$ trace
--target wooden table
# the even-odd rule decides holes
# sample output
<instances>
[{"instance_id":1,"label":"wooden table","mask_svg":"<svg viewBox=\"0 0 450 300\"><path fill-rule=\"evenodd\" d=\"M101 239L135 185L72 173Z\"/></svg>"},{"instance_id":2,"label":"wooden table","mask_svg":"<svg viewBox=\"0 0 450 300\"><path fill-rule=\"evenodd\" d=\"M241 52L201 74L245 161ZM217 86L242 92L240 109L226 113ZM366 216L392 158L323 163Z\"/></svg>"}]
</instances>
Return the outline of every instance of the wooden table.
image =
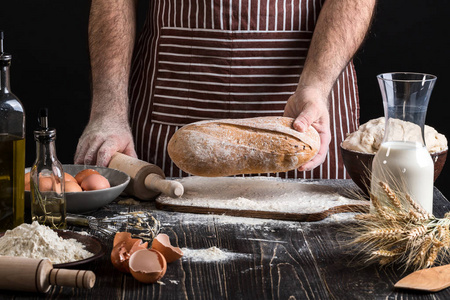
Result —
<instances>
[{"instance_id":1,"label":"wooden table","mask_svg":"<svg viewBox=\"0 0 450 300\"><path fill-rule=\"evenodd\" d=\"M167 212L155 210L153 202L140 202L140 205L130 206L120 205L115 202L91 215L98 216L111 215L120 212L144 210L151 210L153 215L161 222L162 227L161 232L168 234L173 244L182 248L195 249L205 249L215 246L230 255L228 259L220 261L196 261L192 258L185 257L168 265L167 272L160 282L155 284L142 284L129 275L115 270L110 262L110 255L112 240L104 239L109 249L104 257L81 267L95 271L97 278L95 286L92 290L53 287L48 294L38 294L8 291L1 291L0 299L31 299L52 298L75 299L264 299L450 299L450 289L435 293L424 293L393 289L394 283L407 274L393 268L380 269L377 265L367 266L348 251L347 244L349 240L343 233L343 225L351 227L353 214L340 214L318 222L306 223L234 217ZM434 193L434 214L441 218L450 208L450 202L435 188ZM343 188L356 188L350 180L339 180Z\"/></svg>"}]
</instances>

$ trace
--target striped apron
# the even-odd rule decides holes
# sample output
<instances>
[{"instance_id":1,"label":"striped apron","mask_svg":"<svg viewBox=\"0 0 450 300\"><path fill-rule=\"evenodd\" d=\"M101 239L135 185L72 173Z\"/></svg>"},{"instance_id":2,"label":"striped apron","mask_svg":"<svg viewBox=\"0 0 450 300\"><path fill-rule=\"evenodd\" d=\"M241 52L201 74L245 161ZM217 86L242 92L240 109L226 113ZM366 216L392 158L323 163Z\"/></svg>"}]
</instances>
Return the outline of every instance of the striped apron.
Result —
<instances>
[{"instance_id":1,"label":"striped apron","mask_svg":"<svg viewBox=\"0 0 450 300\"><path fill-rule=\"evenodd\" d=\"M173 133L183 125L201 120L224 118L241 118L263 116L282 116L288 98L296 89L311 39L313 30L324 0L155 0L150 2L147 20L136 44L130 80L130 120L139 158L157 165L170 177L181 177L187 175L174 165L167 154L167 144ZM359 118L359 109L355 71L351 62L339 77L330 96L330 118L332 139L327 157L324 163L312 171L304 172L292 171L276 175L281 177L302 178L347 178L338 147L348 133L357 129Z\"/></svg>"}]
</instances>

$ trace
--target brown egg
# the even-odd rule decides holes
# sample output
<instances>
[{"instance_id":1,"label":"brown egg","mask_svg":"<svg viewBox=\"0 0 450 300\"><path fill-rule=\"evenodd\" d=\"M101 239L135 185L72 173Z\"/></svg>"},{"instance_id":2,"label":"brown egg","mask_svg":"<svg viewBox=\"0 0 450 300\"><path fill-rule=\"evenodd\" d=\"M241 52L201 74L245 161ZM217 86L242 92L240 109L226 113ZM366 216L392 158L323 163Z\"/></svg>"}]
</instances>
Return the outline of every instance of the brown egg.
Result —
<instances>
[{"instance_id":1,"label":"brown egg","mask_svg":"<svg viewBox=\"0 0 450 300\"><path fill-rule=\"evenodd\" d=\"M145 249L134 252L129 259L129 265L130 271L133 277L137 280L144 283L154 283L161 279L165 275L167 268L167 264L166 260L162 254L158 251L154 249Z\"/></svg>"},{"instance_id":2,"label":"brown egg","mask_svg":"<svg viewBox=\"0 0 450 300\"><path fill-rule=\"evenodd\" d=\"M32 173L28 172L26 173L25 174L25 186L28 182L29 185L30 181L30 178L31 174Z\"/></svg>"},{"instance_id":3,"label":"brown egg","mask_svg":"<svg viewBox=\"0 0 450 300\"><path fill-rule=\"evenodd\" d=\"M84 178L84 179L81 184L80 184L83 190L88 191L105 189L110 187L109 181L106 178L99 174L93 174Z\"/></svg>"},{"instance_id":4,"label":"brown egg","mask_svg":"<svg viewBox=\"0 0 450 300\"><path fill-rule=\"evenodd\" d=\"M70 174L65 172L64 175L64 181L65 181L68 182L66 181L74 182L78 183L76 179Z\"/></svg>"},{"instance_id":5,"label":"brown egg","mask_svg":"<svg viewBox=\"0 0 450 300\"><path fill-rule=\"evenodd\" d=\"M115 236L113 244L114 245L111 254L111 262L115 268L122 272L128 273L130 272L129 265L129 259L132 254L138 250L147 249L148 245L147 241L143 244L141 239L135 239L131 238L131 234L123 232L118 232Z\"/></svg>"},{"instance_id":6,"label":"brown egg","mask_svg":"<svg viewBox=\"0 0 450 300\"><path fill-rule=\"evenodd\" d=\"M153 240L151 248L156 250L160 252L165 258L168 264L182 257L183 253L179 247L174 247L170 244L170 240L168 235L164 234L158 234Z\"/></svg>"},{"instance_id":7,"label":"brown egg","mask_svg":"<svg viewBox=\"0 0 450 300\"><path fill-rule=\"evenodd\" d=\"M85 177L86 177L93 174L100 174L99 172L93 169L85 169L79 172L75 175L75 178L79 185L81 185L81 184Z\"/></svg>"},{"instance_id":8,"label":"brown egg","mask_svg":"<svg viewBox=\"0 0 450 300\"><path fill-rule=\"evenodd\" d=\"M39 190L42 191L52 191L53 189L53 185L52 178L50 177L40 177L39 180Z\"/></svg>"},{"instance_id":9,"label":"brown egg","mask_svg":"<svg viewBox=\"0 0 450 300\"><path fill-rule=\"evenodd\" d=\"M65 181L65 186L64 184L65 191L66 193L77 192L82 192L82 188L78 184L75 180L75 182L71 181Z\"/></svg>"}]
</instances>

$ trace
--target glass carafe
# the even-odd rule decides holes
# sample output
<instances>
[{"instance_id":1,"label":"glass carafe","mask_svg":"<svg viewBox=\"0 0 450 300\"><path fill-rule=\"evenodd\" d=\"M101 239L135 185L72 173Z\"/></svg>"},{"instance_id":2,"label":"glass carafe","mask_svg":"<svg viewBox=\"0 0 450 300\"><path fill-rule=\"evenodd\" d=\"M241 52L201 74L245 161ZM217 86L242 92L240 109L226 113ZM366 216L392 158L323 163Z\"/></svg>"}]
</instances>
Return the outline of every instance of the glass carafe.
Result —
<instances>
[{"instance_id":1,"label":"glass carafe","mask_svg":"<svg viewBox=\"0 0 450 300\"><path fill-rule=\"evenodd\" d=\"M385 73L377 76L382 95L385 117L385 129L384 138L374 159L372 166L371 193L381 201L386 197L379 184L381 182L387 183L391 188L408 195L428 212L432 214L433 204L434 163L425 145L424 130L426 114L430 96L436 80L436 76L418 73Z\"/></svg>"}]
</instances>

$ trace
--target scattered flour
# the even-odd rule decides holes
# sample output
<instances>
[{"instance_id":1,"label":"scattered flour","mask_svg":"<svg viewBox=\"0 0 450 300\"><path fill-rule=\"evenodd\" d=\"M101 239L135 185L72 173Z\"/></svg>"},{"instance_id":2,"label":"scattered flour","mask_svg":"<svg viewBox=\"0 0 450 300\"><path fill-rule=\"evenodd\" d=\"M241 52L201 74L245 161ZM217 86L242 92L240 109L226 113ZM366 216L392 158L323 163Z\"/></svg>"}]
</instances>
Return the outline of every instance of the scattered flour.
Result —
<instances>
[{"instance_id":1,"label":"scattered flour","mask_svg":"<svg viewBox=\"0 0 450 300\"><path fill-rule=\"evenodd\" d=\"M81 260L93 256L93 254L83 248L85 246L74 239L64 239L58 236L58 234L47 226L41 225L36 221L31 224L23 224L11 230L6 231L3 237L0 238L0 256L16 256L32 258L48 258L54 264L66 263Z\"/></svg>"},{"instance_id":2,"label":"scattered flour","mask_svg":"<svg viewBox=\"0 0 450 300\"><path fill-rule=\"evenodd\" d=\"M228 252L214 246L209 248L203 249L196 249L182 248L183 255L183 259L188 259L194 262L204 261L205 262L209 262L229 260L234 259L240 257L244 257L248 255L238 253Z\"/></svg>"}]
</instances>

